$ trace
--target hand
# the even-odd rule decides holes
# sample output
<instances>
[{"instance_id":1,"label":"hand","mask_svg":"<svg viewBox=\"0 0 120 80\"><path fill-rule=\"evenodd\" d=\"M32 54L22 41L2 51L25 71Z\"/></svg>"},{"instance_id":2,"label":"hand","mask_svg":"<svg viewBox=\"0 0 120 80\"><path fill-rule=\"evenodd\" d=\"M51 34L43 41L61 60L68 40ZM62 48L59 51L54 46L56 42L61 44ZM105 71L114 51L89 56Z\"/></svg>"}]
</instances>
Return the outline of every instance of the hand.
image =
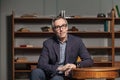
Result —
<instances>
[{"instance_id":1,"label":"hand","mask_svg":"<svg viewBox=\"0 0 120 80\"><path fill-rule=\"evenodd\" d=\"M60 71L64 72L68 73L70 71L72 71L70 70L76 68L76 65L74 64L68 64L70 63L67 64L63 66L63 65L58 67L57 70ZM66 72L66 71L67 71L68 72Z\"/></svg>"},{"instance_id":2,"label":"hand","mask_svg":"<svg viewBox=\"0 0 120 80\"><path fill-rule=\"evenodd\" d=\"M77 67L76 66L75 64L67 64L64 66L65 72L65 76L68 76L71 70Z\"/></svg>"},{"instance_id":3,"label":"hand","mask_svg":"<svg viewBox=\"0 0 120 80\"><path fill-rule=\"evenodd\" d=\"M58 71L63 71L63 72L70 68L70 64L67 64L65 65L64 66L62 65L57 68Z\"/></svg>"},{"instance_id":4,"label":"hand","mask_svg":"<svg viewBox=\"0 0 120 80\"><path fill-rule=\"evenodd\" d=\"M69 69L73 69L77 67L76 66L75 64L69 64L69 63L65 65L64 68L65 70Z\"/></svg>"},{"instance_id":5,"label":"hand","mask_svg":"<svg viewBox=\"0 0 120 80\"><path fill-rule=\"evenodd\" d=\"M64 71L64 66L62 66L64 65L60 66L56 69L59 71Z\"/></svg>"},{"instance_id":6,"label":"hand","mask_svg":"<svg viewBox=\"0 0 120 80\"><path fill-rule=\"evenodd\" d=\"M69 69L65 71L65 76L68 76L71 70L72 69Z\"/></svg>"}]
</instances>

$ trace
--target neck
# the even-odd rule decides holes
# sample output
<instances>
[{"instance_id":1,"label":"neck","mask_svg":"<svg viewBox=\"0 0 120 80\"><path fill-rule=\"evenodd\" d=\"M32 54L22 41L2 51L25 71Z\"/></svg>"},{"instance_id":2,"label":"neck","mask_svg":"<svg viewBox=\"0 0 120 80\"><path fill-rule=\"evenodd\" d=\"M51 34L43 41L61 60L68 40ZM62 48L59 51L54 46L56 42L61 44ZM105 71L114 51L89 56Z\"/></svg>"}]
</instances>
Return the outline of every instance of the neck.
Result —
<instances>
[{"instance_id":1,"label":"neck","mask_svg":"<svg viewBox=\"0 0 120 80\"><path fill-rule=\"evenodd\" d=\"M59 38L60 42L64 43L67 39L67 36L66 36L62 38Z\"/></svg>"}]
</instances>

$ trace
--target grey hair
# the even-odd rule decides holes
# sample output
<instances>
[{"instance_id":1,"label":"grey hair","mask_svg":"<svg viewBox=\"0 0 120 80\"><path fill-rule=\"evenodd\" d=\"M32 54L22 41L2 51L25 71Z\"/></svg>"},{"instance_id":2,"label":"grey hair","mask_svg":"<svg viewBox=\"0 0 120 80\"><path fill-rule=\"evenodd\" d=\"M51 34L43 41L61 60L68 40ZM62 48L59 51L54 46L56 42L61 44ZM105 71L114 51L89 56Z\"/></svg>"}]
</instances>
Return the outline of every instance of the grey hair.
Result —
<instances>
[{"instance_id":1,"label":"grey hair","mask_svg":"<svg viewBox=\"0 0 120 80\"><path fill-rule=\"evenodd\" d=\"M64 17L58 16L54 18L53 17L52 23L52 27L54 27L54 24L56 20L63 19L66 23L68 27L68 22Z\"/></svg>"}]
</instances>

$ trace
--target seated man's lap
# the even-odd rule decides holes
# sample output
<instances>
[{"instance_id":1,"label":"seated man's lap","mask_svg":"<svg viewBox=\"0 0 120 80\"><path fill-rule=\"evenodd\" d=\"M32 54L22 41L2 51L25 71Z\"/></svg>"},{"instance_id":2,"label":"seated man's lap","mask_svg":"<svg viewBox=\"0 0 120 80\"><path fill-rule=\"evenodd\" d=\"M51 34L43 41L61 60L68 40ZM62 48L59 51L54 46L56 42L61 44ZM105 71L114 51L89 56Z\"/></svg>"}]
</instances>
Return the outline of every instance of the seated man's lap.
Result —
<instances>
[{"instance_id":1,"label":"seated man's lap","mask_svg":"<svg viewBox=\"0 0 120 80\"><path fill-rule=\"evenodd\" d=\"M40 68L36 68L36 69L32 70L32 72L31 72L31 79L30 80L66 80L67 79L68 80L68 77L66 77L62 75L58 75L58 74L54 75L51 79L49 76L46 76L45 72L41 69ZM70 80L70 79L69 80Z\"/></svg>"}]
</instances>

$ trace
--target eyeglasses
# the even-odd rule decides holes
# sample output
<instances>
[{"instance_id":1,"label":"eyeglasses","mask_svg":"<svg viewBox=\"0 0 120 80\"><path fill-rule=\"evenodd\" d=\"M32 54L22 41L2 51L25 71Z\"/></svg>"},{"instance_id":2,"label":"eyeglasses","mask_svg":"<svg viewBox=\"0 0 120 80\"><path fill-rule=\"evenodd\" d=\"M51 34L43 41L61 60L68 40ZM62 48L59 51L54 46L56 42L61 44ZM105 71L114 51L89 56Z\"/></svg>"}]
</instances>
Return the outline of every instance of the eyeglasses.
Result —
<instances>
[{"instance_id":1,"label":"eyeglasses","mask_svg":"<svg viewBox=\"0 0 120 80\"><path fill-rule=\"evenodd\" d=\"M67 27L67 24L62 24L64 25L58 26L53 27L55 30L64 29Z\"/></svg>"}]
</instances>

